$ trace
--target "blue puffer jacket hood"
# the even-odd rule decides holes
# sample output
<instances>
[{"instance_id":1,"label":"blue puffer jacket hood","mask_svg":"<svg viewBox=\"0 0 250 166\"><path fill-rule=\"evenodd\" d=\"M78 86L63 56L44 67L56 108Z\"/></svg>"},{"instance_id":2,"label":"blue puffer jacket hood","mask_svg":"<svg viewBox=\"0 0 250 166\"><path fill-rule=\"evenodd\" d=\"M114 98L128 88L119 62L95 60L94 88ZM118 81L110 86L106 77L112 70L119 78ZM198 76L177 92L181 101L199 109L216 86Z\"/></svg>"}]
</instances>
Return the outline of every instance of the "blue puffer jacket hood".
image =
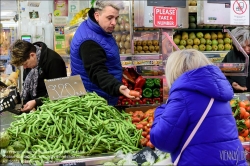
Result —
<instances>
[{"instance_id":1,"label":"blue puffer jacket hood","mask_svg":"<svg viewBox=\"0 0 250 166\"><path fill-rule=\"evenodd\" d=\"M213 65L209 65L204 67L203 67L189 71L181 75L173 84L170 90L170 96L173 91L184 89L183 90L195 91L208 96L215 99L225 101L231 100L233 97L233 90L231 86L225 76L221 74L221 70L217 67Z\"/></svg>"},{"instance_id":2,"label":"blue puffer jacket hood","mask_svg":"<svg viewBox=\"0 0 250 166\"><path fill-rule=\"evenodd\" d=\"M150 140L155 147L163 151L171 153L172 162L174 162L179 154L183 146L203 114L211 98L215 99L213 104L206 117L189 144L181 155L178 165L195 166L207 165L211 166L220 165L247 165L246 162L242 145L238 138L238 133L235 120L232 114L231 107L229 103L233 96L233 91L229 83L224 75L219 68L213 65L210 65L189 71L181 75L172 85L167 103L156 108L154 115L154 121L150 133Z\"/></svg>"}]
</instances>

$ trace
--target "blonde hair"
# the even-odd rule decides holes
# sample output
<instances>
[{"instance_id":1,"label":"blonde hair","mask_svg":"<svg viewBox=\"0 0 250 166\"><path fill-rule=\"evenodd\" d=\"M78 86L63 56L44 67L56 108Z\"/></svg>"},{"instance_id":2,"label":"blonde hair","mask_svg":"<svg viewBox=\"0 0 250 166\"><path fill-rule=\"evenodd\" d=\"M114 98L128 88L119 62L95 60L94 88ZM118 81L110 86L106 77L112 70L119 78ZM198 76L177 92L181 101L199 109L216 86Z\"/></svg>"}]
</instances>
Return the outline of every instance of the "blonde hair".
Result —
<instances>
[{"instance_id":1,"label":"blonde hair","mask_svg":"<svg viewBox=\"0 0 250 166\"><path fill-rule=\"evenodd\" d=\"M231 31L232 34L243 48L244 47L246 46L246 42L247 40L249 44L250 42L250 27L238 27L234 29Z\"/></svg>"},{"instance_id":2,"label":"blonde hair","mask_svg":"<svg viewBox=\"0 0 250 166\"><path fill-rule=\"evenodd\" d=\"M110 6L119 11L120 10L124 8L123 2L121 1L109 1L101 0L97 0L94 7L95 9L95 11L102 11L106 6Z\"/></svg>"},{"instance_id":3,"label":"blonde hair","mask_svg":"<svg viewBox=\"0 0 250 166\"><path fill-rule=\"evenodd\" d=\"M208 65L212 65L212 62L201 52L194 49L186 49L184 50L176 51L171 54L167 60L165 74L166 72L166 78L168 86L168 88L170 88L175 80L181 75L186 72L190 70L196 69L200 67Z\"/></svg>"},{"instance_id":4,"label":"blonde hair","mask_svg":"<svg viewBox=\"0 0 250 166\"><path fill-rule=\"evenodd\" d=\"M18 39L11 45L9 49L10 51L11 59L10 63L15 66L21 66L26 60L30 58L30 53L36 53L36 48L32 43L22 40Z\"/></svg>"}]
</instances>

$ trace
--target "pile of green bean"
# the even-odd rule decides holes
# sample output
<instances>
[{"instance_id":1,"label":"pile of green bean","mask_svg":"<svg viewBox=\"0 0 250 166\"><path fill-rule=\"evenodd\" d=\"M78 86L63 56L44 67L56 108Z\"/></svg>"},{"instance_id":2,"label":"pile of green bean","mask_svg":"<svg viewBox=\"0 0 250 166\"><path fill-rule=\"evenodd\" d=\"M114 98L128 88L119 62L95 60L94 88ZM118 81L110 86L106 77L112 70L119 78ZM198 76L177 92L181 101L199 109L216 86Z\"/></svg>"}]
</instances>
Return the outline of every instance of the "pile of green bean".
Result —
<instances>
[{"instance_id":1,"label":"pile of green bean","mask_svg":"<svg viewBox=\"0 0 250 166\"><path fill-rule=\"evenodd\" d=\"M125 153L139 150L138 146L141 136L141 130L137 130L135 126L131 123L131 119L130 115L124 112L120 112L114 107L107 104L106 100L94 93L88 93L82 97L75 96L63 99L57 101L45 100L43 105L39 107L36 111L28 114L23 114L16 116L17 120L11 123L11 125L8 131L12 138L12 142L17 141L24 142L26 148L21 154L21 164L27 158L31 164L41 165L45 162L60 161L66 158L84 156L103 153L113 153L121 150Z\"/></svg>"}]
</instances>

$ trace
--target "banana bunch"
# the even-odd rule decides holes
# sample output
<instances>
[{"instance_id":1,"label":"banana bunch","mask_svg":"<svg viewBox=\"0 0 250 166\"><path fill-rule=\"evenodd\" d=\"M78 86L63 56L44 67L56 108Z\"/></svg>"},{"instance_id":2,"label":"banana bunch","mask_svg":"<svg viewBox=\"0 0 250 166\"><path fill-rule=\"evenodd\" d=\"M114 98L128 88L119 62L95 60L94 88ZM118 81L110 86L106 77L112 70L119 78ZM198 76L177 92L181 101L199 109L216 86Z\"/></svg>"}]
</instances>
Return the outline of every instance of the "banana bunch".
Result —
<instances>
[{"instance_id":1,"label":"banana bunch","mask_svg":"<svg viewBox=\"0 0 250 166\"><path fill-rule=\"evenodd\" d=\"M91 8L86 8L82 10L81 10L77 13L75 15L70 22L70 26L74 25L84 20L87 16L88 12L90 9Z\"/></svg>"}]
</instances>

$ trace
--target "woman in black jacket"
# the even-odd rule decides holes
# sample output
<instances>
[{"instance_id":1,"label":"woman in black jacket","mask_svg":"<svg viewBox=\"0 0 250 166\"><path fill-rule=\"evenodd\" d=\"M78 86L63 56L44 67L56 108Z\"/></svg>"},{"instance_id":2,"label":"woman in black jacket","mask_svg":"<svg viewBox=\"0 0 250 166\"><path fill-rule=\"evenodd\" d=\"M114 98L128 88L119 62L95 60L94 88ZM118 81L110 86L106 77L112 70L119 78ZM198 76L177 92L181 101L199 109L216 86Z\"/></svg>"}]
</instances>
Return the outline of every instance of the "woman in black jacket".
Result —
<instances>
[{"instance_id":1,"label":"woman in black jacket","mask_svg":"<svg viewBox=\"0 0 250 166\"><path fill-rule=\"evenodd\" d=\"M22 110L23 111L31 111L34 107L42 105L41 99L38 97L44 97L48 96L46 88L44 81L46 79L51 79L63 77L67 77L66 67L65 63L60 55L54 51L48 48L45 43L41 42L31 43L22 40L18 40L10 47L11 57L11 63L15 66L23 66L24 70L23 75L23 79L24 81L22 90L21 95L24 104Z\"/></svg>"},{"instance_id":2,"label":"woman in black jacket","mask_svg":"<svg viewBox=\"0 0 250 166\"><path fill-rule=\"evenodd\" d=\"M244 76L227 76L228 81L229 81L233 88L234 92L235 93L250 92L250 67L248 67L248 77ZM232 30L233 37L234 36L235 37L246 53L246 54L250 55L250 28L248 27L238 27ZM241 51L240 52L236 46L234 46L234 49L229 52L225 57L222 62L223 63L245 63L245 57Z\"/></svg>"}]
</instances>

